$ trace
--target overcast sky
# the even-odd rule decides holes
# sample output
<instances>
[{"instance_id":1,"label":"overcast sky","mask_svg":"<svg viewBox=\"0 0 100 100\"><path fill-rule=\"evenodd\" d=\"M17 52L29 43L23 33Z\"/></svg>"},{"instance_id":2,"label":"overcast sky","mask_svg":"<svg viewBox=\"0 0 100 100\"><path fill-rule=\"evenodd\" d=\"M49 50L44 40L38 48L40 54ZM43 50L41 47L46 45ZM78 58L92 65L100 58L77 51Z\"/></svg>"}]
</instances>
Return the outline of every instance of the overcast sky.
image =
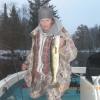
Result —
<instances>
[{"instance_id":1,"label":"overcast sky","mask_svg":"<svg viewBox=\"0 0 100 100\"><path fill-rule=\"evenodd\" d=\"M70 33L72 33L76 30L77 26L79 26L81 24L88 25L86 26L92 27L97 24L99 24L100 26L100 0L52 0L52 2L51 3L55 5L57 10L58 10L59 15L61 18L62 22L66 28ZM11 1L16 3L17 6L20 7L24 4L28 3L27 0L0 0L1 1L0 4L0 12L3 7L3 3L6 2L9 4L11 4Z\"/></svg>"}]
</instances>

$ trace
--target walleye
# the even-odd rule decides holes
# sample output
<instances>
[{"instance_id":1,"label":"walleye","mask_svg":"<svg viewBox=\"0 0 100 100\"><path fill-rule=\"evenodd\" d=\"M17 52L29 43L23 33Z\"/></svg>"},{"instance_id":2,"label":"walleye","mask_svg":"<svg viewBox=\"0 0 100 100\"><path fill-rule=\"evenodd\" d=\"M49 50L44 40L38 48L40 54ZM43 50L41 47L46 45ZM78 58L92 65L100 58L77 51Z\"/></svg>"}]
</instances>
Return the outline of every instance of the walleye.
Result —
<instances>
[{"instance_id":1,"label":"walleye","mask_svg":"<svg viewBox=\"0 0 100 100\"><path fill-rule=\"evenodd\" d=\"M54 36L52 41L51 50L51 67L52 71L51 69L52 73L52 83L56 83L57 81L57 76L56 78L59 66L59 50L60 40L60 36Z\"/></svg>"}]
</instances>

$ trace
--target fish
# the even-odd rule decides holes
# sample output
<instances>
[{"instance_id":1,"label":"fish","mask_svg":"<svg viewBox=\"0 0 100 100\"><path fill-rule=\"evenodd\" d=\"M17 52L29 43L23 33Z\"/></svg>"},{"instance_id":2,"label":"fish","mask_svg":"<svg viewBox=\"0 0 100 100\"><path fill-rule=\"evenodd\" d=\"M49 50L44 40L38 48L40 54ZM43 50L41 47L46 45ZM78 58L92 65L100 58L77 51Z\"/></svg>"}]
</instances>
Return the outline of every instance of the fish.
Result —
<instances>
[{"instance_id":1,"label":"fish","mask_svg":"<svg viewBox=\"0 0 100 100\"><path fill-rule=\"evenodd\" d=\"M52 71L51 69L52 75L52 81L53 85L55 83L57 83L57 76L59 65L59 50L60 40L60 36L58 34L57 36L53 36L53 38L51 48L51 67Z\"/></svg>"}]
</instances>

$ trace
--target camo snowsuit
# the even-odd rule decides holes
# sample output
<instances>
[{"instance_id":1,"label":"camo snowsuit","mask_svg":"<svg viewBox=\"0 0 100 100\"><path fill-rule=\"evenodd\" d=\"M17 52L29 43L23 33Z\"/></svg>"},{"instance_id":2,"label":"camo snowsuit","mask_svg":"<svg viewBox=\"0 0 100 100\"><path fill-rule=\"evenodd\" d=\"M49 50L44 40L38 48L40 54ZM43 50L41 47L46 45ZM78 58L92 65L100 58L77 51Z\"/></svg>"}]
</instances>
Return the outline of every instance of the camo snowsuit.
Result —
<instances>
[{"instance_id":1,"label":"camo snowsuit","mask_svg":"<svg viewBox=\"0 0 100 100\"><path fill-rule=\"evenodd\" d=\"M71 79L71 69L70 62L76 58L77 54L77 50L71 38L68 33L58 20L59 19L55 19L55 22L51 29L48 33L44 33L39 25L35 30L34 30L31 32L32 36L32 47L28 56L25 62L28 66L28 70L26 76L25 75L25 80L27 84L30 88L31 91L30 94L32 98L37 98L46 93L48 100L61 100L61 97L63 94L69 87ZM62 47L60 47L60 56L59 67L57 75L57 84L56 86L52 86L51 84L52 76L50 63L50 47L52 39L52 35L60 35L61 38L65 41Z\"/></svg>"}]
</instances>

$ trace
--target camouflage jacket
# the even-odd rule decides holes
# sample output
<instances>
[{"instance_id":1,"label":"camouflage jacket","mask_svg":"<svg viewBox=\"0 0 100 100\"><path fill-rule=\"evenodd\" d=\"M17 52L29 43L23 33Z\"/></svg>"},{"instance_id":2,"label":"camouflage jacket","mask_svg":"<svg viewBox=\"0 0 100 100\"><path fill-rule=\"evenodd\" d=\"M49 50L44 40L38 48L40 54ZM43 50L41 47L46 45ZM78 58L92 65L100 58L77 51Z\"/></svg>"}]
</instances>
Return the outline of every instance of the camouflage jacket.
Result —
<instances>
[{"instance_id":1,"label":"camouflage jacket","mask_svg":"<svg viewBox=\"0 0 100 100\"><path fill-rule=\"evenodd\" d=\"M77 49L74 44L74 43L69 34L65 29L63 26L59 32L61 38L62 37L65 42L65 43L60 49L60 63L58 72L57 76L57 80L59 84L63 84L65 83L69 84L70 82L71 69L70 62L74 60L76 58L77 54ZM51 83L52 78L51 71L48 76L42 80L41 79L37 80L35 85L30 84L32 83L32 72L31 70L33 66L33 62L34 54L33 50L34 42L34 37L37 33L37 29L36 29L32 31L32 47L30 51L29 55L28 55L26 60L25 63L26 64L28 65L28 69L25 79L28 86L31 87L32 92L35 92L33 93L38 92L40 95L39 91L40 93L42 90L42 94L44 89L46 89L43 87L46 87L47 88ZM34 96L36 96L35 93Z\"/></svg>"}]
</instances>

